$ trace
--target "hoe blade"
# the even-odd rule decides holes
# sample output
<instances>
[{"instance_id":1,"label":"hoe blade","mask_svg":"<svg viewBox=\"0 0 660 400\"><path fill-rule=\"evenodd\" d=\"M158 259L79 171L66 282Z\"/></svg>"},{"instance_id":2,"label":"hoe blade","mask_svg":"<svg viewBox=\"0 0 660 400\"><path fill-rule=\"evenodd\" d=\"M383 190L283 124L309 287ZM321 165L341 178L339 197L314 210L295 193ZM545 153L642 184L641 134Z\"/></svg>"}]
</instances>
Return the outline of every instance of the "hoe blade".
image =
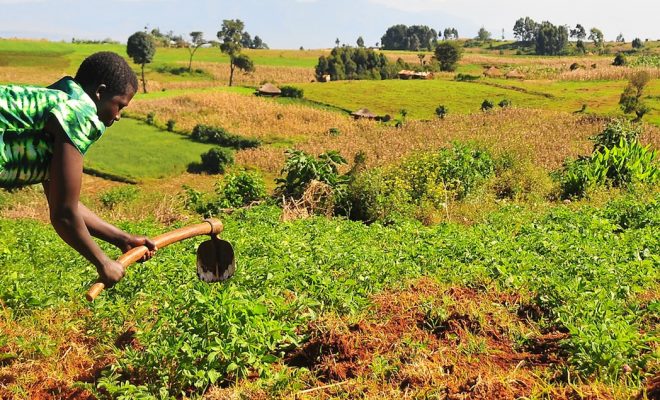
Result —
<instances>
[{"instance_id":1,"label":"hoe blade","mask_svg":"<svg viewBox=\"0 0 660 400\"><path fill-rule=\"evenodd\" d=\"M200 280L211 283L224 281L228 279L234 274L236 267L234 252L232 245L227 241L217 238L210 239L201 243L197 250L197 274Z\"/></svg>"}]
</instances>

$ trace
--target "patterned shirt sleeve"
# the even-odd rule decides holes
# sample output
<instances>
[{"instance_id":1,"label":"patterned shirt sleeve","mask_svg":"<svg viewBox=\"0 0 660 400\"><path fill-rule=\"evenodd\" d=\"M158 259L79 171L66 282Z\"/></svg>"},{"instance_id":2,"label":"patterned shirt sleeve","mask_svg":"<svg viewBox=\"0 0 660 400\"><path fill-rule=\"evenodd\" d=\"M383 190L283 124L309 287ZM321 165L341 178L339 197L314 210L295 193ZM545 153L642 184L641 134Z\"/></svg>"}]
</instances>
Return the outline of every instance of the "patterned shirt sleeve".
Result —
<instances>
[{"instance_id":1,"label":"patterned shirt sleeve","mask_svg":"<svg viewBox=\"0 0 660 400\"><path fill-rule=\"evenodd\" d=\"M96 110L84 102L79 100L71 99L67 101L59 104L49 111L53 116L57 118L64 131L76 148L84 155L92 144L100 138L103 133L105 128L96 115Z\"/></svg>"}]
</instances>

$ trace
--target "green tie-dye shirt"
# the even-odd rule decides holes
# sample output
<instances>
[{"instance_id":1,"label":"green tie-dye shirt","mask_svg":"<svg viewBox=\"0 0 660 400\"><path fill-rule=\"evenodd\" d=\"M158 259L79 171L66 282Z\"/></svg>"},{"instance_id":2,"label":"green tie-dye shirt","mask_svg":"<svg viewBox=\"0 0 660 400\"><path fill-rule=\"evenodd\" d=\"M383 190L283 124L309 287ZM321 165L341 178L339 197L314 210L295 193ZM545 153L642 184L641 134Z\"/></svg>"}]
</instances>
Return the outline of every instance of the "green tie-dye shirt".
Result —
<instances>
[{"instance_id":1,"label":"green tie-dye shirt","mask_svg":"<svg viewBox=\"0 0 660 400\"><path fill-rule=\"evenodd\" d=\"M84 155L90 146L101 137L105 129L104 124L97 118L97 109L95 103L71 77L65 77L47 88L14 85L0 86L0 187L11 188L42 182L48 179L49 167L52 156L53 138L44 129L47 120L52 116L56 118L75 147Z\"/></svg>"}]
</instances>

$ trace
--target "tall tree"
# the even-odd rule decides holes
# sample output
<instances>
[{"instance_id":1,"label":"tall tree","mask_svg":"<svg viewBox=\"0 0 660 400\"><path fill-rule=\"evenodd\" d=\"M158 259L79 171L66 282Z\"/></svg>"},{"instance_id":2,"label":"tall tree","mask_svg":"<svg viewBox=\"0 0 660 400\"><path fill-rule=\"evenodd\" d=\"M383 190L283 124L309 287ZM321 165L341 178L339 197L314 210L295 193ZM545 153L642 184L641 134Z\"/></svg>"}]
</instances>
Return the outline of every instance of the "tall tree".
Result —
<instances>
[{"instance_id":1,"label":"tall tree","mask_svg":"<svg viewBox=\"0 0 660 400\"><path fill-rule=\"evenodd\" d=\"M208 42L203 38L203 32L195 31L190 33L191 41L186 45L190 55L189 60L188 72L191 72L192 61L195 53L201 46Z\"/></svg>"},{"instance_id":2,"label":"tall tree","mask_svg":"<svg viewBox=\"0 0 660 400\"><path fill-rule=\"evenodd\" d=\"M136 32L128 38L127 47L127 55L132 58L135 63L141 65L141 76L143 87L143 92L147 94L147 88L144 73L144 66L152 61L156 51L156 46L152 36L144 32Z\"/></svg>"},{"instance_id":3,"label":"tall tree","mask_svg":"<svg viewBox=\"0 0 660 400\"><path fill-rule=\"evenodd\" d=\"M535 40L536 32L539 26L534 20L529 17L519 18L514 25L513 30L514 36L520 41L527 43L529 43Z\"/></svg>"},{"instance_id":4,"label":"tall tree","mask_svg":"<svg viewBox=\"0 0 660 400\"><path fill-rule=\"evenodd\" d=\"M597 28L594 27L590 29L590 34L588 38L590 40L592 40L596 48L600 50L602 48L604 39L604 35L603 35L602 31Z\"/></svg>"},{"instance_id":5,"label":"tall tree","mask_svg":"<svg viewBox=\"0 0 660 400\"><path fill-rule=\"evenodd\" d=\"M358 36L357 42L358 43L356 43L358 47L363 48L361 47L365 47L364 40L361 35L359 38Z\"/></svg>"},{"instance_id":6,"label":"tall tree","mask_svg":"<svg viewBox=\"0 0 660 400\"><path fill-rule=\"evenodd\" d=\"M435 57L440 64L440 69L443 71L454 71L456 68L458 62L462 56L463 49L458 43L449 41L445 41L438 44L435 50Z\"/></svg>"},{"instance_id":7,"label":"tall tree","mask_svg":"<svg viewBox=\"0 0 660 400\"><path fill-rule=\"evenodd\" d=\"M236 68L249 72L254 70L254 66L246 55L241 55L242 46L241 42L243 35L244 24L241 20L235 19L237 20L223 20L222 28L217 34L218 39L220 39L220 49L223 53L228 55L230 60L230 73L229 86L233 86L233 77Z\"/></svg>"},{"instance_id":8,"label":"tall tree","mask_svg":"<svg viewBox=\"0 0 660 400\"><path fill-rule=\"evenodd\" d=\"M479 30L477 35L476 39L483 42L487 41L491 39L491 33L488 31L482 26Z\"/></svg>"},{"instance_id":9,"label":"tall tree","mask_svg":"<svg viewBox=\"0 0 660 400\"><path fill-rule=\"evenodd\" d=\"M556 26L545 20L538 29L535 42L536 46L536 53L540 55L559 55L564 51L568 43L568 29L564 26Z\"/></svg>"},{"instance_id":10,"label":"tall tree","mask_svg":"<svg viewBox=\"0 0 660 400\"><path fill-rule=\"evenodd\" d=\"M570 30L570 37L579 40L584 40L587 36L585 28L580 24L577 24L575 28Z\"/></svg>"}]
</instances>

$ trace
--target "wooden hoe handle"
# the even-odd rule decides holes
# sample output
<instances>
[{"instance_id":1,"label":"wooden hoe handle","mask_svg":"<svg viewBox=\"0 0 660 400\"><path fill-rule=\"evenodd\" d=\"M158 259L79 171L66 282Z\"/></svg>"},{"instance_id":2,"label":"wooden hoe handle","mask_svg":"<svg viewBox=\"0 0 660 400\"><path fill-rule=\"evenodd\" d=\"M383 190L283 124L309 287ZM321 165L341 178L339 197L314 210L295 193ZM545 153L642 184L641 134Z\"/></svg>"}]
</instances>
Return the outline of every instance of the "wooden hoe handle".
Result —
<instances>
[{"instance_id":1,"label":"wooden hoe handle","mask_svg":"<svg viewBox=\"0 0 660 400\"><path fill-rule=\"evenodd\" d=\"M159 249L163 248L171 244L193 237L203 235L216 235L223 231L223 223L216 219L207 219L202 223L177 229L153 238L153 240ZM142 258L142 256L149 250L145 245L131 249L116 260L126 268ZM91 302L103 291L105 287L104 283L99 281L91 286L86 295L86 299Z\"/></svg>"}]
</instances>

